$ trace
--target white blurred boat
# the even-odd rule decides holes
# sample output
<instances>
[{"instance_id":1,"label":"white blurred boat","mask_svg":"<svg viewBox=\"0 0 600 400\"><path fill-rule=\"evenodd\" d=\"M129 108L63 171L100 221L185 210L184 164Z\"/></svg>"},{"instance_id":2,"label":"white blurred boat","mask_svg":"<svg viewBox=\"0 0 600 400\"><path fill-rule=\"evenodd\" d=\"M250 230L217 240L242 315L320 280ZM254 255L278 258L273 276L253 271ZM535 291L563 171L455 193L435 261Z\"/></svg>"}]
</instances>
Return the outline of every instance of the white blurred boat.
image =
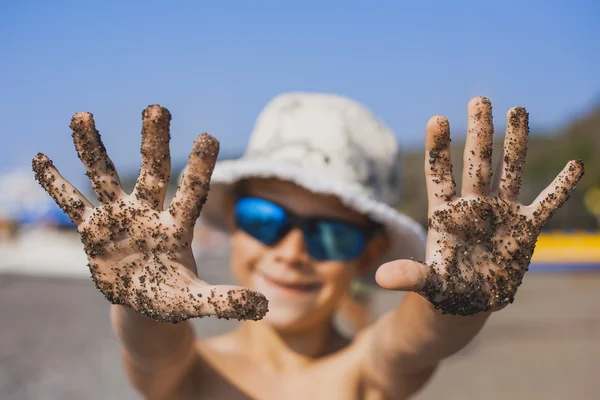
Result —
<instances>
[{"instance_id":1,"label":"white blurred boat","mask_svg":"<svg viewBox=\"0 0 600 400\"><path fill-rule=\"evenodd\" d=\"M90 274L87 265L87 260L79 236L75 230L57 230L54 226L34 225L20 230L14 239L0 243L0 274L5 273L42 276L53 276L89 278Z\"/></svg>"},{"instance_id":2,"label":"white blurred boat","mask_svg":"<svg viewBox=\"0 0 600 400\"><path fill-rule=\"evenodd\" d=\"M0 273L16 273L20 274L82 276L89 277L87 262L82 245L71 221L45 192L34 179L32 172L22 169L0 174Z\"/></svg>"}]
</instances>

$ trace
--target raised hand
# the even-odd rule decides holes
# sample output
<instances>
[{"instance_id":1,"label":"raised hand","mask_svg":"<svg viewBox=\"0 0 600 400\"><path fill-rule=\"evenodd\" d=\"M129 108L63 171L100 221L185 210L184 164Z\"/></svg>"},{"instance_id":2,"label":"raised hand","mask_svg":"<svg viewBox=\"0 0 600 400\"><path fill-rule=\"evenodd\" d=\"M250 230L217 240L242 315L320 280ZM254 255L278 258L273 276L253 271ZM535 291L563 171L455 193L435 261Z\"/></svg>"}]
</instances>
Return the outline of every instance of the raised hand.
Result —
<instances>
[{"instance_id":1,"label":"raised hand","mask_svg":"<svg viewBox=\"0 0 600 400\"><path fill-rule=\"evenodd\" d=\"M399 290L410 290L418 292L444 313L456 315L472 315L481 312L497 310L512 302L530 263L537 239L544 225L569 197L583 174L582 161L570 161L562 171L531 205L523 205L518 202L522 171L525 162L529 129L528 114L524 108L516 107L507 112L507 127L502 160L493 180L491 163L493 131L491 102L480 96L470 101L468 107L468 129L463 159L464 165L461 195L457 197L450 156L450 130L448 121L442 116L431 117L426 128L426 145L425 170L429 207L428 211L429 223L425 263L408 260L393 261L382 266L377 273L377 281L384 288Z\"/></svg>"},{"instance_id":2,"label":"raised hand","mask_svg":"<svg viewBox=\"0 0 600 400\"><path fill-rule=\"evenodd\" d=\"M169 149L171 116L168 110L158 105L151 105L142 113L142 166L133 192L127 195L122 189L117 171L108 156L90 113L77 113L72 119L71 125L76 150L85 167L100 204L96 207L65 179L59 173L49 158L40 153L32 160L35 178L77 226L88 258L91 275L97 287L111 303L125 305L140 313L160 321L179 322L190 318L215 315L220 318L261 319L267 311L268 302L262 294L243 288L231 286L212 286L197 278L196 266L190 245L193 237L193 228L208 194L210 179L219 149L219 141L207 134L201 135L195 140L186 171L168 210L164 210L164 202L170 170L170 154Z\"/></svg>"}]
</instances>

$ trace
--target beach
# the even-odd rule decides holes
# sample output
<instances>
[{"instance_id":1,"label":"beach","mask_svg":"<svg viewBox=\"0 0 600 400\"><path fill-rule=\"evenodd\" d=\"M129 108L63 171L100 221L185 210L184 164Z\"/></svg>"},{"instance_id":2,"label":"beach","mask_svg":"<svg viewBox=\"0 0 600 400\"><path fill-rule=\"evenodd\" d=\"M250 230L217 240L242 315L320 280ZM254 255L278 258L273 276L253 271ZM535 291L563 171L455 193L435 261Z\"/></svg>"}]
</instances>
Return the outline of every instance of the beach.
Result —
<instances>
[{"instance_id":1,"label":"beach","mask_svg":"<svg viewBox=\"0 0 600 400\"><path fill-rule=\"evenodd\" d=\"M23 257L11 257L5 245L0 272L0 400L140 399L128 383L121 363L118 343L110 325L108 303L93 285L77 247L78 243L67 234L49 235L31 232L29 250L13 245ZM572 272L534 270L527 274L514 304L493 316L478 337L464 350L445 361L427 387L415 398L419 400L434 399L552 399L587 400L595 398L600 390L600 381L597 377L600 362L600 273L593 270ZM211 283L231 283L225 253L221 249L219 256L206 252L199 263L200 275ZM194 325L199 336L210 336L232 329L239 322L213 319L195 320ZM374 294L374 306L378 314L395 306L403 294L378 290ZM53 253L44 253L44 246L55 248Z\"/></svg>"}]
</instances>

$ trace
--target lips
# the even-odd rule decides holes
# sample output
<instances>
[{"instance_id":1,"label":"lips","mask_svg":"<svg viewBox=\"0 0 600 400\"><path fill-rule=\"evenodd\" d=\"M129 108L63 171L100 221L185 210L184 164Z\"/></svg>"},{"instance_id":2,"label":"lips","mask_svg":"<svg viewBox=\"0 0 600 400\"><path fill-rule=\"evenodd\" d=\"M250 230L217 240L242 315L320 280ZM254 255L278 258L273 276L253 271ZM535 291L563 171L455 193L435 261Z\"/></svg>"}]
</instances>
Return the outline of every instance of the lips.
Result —
<instances>
[{"instance_id":1,"label":"lips","mask_svg":"<svg viewBox=\"0 0 600 400\"><path fill-rule=\"evenodd\" d=\"M316 282L302 281L298 281L286 280L273 277L261 272L258 273L269 283L280 287L286 289L298 291L303 292L312 292L318 290L322 285Z\"/></svg>"}]
</instances>

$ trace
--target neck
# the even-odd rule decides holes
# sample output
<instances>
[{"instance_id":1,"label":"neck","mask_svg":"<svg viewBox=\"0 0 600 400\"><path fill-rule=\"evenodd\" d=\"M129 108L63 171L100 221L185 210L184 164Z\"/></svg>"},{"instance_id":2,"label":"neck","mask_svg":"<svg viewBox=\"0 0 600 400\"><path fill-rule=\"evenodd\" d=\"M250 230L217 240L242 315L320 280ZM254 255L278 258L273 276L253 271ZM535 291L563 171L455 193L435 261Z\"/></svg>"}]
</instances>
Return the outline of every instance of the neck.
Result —
<instances>
[{"instance_id":1,"label":"neck","mask_svg":"<svg viewBox=\"0 0 600 400\"><path fill-rule=\"evenodd\" d=\"M333 321L329 320L305 331L297 332L287 332L279 331L265 321L256 322L252 321L245 322L240 325L236 332L239 338L254 359L279 371L301 367L311 363L317 358L331 353L343 347L345 341L333 326Z\"/></svg>"}]
</instances>

